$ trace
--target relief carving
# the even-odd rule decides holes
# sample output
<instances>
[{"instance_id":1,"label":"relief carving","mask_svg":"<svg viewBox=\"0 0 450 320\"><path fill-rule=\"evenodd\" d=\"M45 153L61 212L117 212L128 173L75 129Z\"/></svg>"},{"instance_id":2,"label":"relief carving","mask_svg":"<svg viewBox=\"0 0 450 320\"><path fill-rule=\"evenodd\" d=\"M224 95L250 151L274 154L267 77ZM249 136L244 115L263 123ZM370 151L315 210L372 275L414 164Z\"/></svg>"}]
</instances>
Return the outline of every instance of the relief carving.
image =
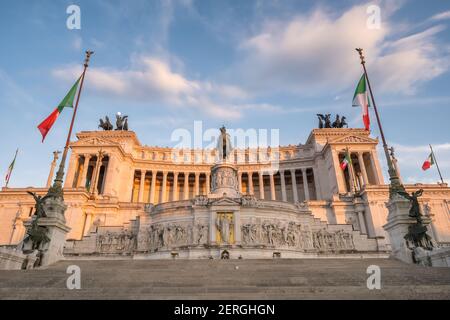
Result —
<instances>
[{"instance_id":1,"label":"relief carving","mask_svg":"<svg viewBox=\"0 0 450 320\"><path fill-rule=\"evenodd\" d=\"M118 233L112 232L107 231L106 233L98 235L96 241L96 252L105 253L130 253L136 248L137 244L137 239L136 235L132 232L128 230L123 231Z\"/></svg>"},{"instance_id":2,"label":"relief carving","mask_svg":"<svg viewBox=\"0 0 450 320\"><path fill-rule=\"evenodd\" d=\"M283 247L307 250L327 251L348 250L354 249L353 238L352 234L341 230L334 232L330 232L324 228L320 230L312 232L308 225L302 225L293 221L286 223L271 221L265 221L259 224L249 223L242 225L242 240L244 245L267 245L277 247Z\"/></svg>"}]
</instances>

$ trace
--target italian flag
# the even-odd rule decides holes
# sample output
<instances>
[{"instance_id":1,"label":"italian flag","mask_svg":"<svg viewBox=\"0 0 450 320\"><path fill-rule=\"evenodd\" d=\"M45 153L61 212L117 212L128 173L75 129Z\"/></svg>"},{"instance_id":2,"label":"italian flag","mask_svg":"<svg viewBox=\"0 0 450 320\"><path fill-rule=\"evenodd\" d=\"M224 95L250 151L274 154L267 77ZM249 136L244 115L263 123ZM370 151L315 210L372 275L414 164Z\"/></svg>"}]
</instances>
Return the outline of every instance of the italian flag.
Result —
<instances>
[{"instance_id":1,"label":"italian flag","mask_svg":"<svg viewBox=\"0 0 450 320\"><path fill-rule=\"evenodd\" d=\"M434 158L432 153L430 153L430 154L423 164L422 166L422 170L424 170L424 171L428 169L433 165L434 165L435 161L434 163Z\"/></svg>"},{"instance_id":2,"label":"italian flag","mask_svg":"<svg viewBox=\"0 0 450 320\"><path fill-rule=\"evenodd\" d=\"M18 151L18 149L17 149L13 160L9 166L5 177L5 182L8 183L12 173L15 163Z\"/></svg>"},{"instance_id":3,"label":"italian flag","mask_svg":"<svg viewBox=\"0 0 450 320\"><path fill-rule=\"evenodd\" d=\"M65 97L61 102L55 109L42 123L38 125L37 129L38 128L42 135L42 141L43 143L46 136L55 122L58 117L65 107L69 107L73 108L73 104L74 100L78 87L81 77L80 77L72 87Z\"/></svg>"},{"instance_id":4,"label":"italian flag","mask_svg":"<svg viewBox=\"0 0 450 320\"><path fill-rule=\"evenodd\" d=\"M348 165L352 163L350 155L347 151L343 160L340 165L341 169L344 170L346 169Z\"/></svg>"},{"instance_id":5,"label":"italian flag","mask_svg":"<svg viewBox=\"0 0 450 320\"><path fill-rule=\"evenodd\" d=\"M363 74L357 86L354 94L352 106L356 107L357 106L361 106L362 110L363 122L366 130L370 130L370 126L369 109L368 110L369 105L369 101L366 84L366 79L365 74Z\"/></svg>"}]
</instances>

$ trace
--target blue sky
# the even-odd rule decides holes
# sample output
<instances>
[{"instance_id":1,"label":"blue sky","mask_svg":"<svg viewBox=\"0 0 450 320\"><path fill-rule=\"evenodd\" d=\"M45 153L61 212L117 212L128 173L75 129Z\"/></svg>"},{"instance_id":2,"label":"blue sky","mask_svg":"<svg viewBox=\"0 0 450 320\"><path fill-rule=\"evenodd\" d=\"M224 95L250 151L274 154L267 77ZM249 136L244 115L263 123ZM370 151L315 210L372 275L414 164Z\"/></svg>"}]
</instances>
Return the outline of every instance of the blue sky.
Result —
<instances>
[{"instance_id":1,"label":"blue sky","mask_svg":"<svg viewBox=\"0 0 450 320\"><path fill-rule=\"evenodd\" d=\"M437 182L436 170L421 171L420 166L429 153L428 144L433 143L443 175L450 178L450 136L448 123L450 118L450 3L446 1L303 1L196 1L90 0L86 1L19 0L0 2L0 106L2 122L0 169L6 170L18 146L20 150L10 187L41 186L45 184L53 151L62 148L71 115L70 110L64 110L43 145L36 126L49 114L64 96L80 72L85 49L95 50L87 76L74 131L96 130L99 118L107 114L111 117L119 111L129 116L131 127L144 145L172 146L171 133L178 128L193 129L194 120L202 120L204 128L216 128L224 124L230 128L280 129L280 144L304 143L309 133L317 124L315 113L339 113L347 116L352 127L362 127L360 109L351 107L353 92L362 71L354 47L362 47L366 50L367 65L388 142L396 147L403 178L406 182ZM73 3L81 8L81 30L68 30L66 8ZM380 29L366 24L371 15L366 10L372 4L380 7ZM372 136L379 136L372 113Z\"/></svg>"}]
</instances>

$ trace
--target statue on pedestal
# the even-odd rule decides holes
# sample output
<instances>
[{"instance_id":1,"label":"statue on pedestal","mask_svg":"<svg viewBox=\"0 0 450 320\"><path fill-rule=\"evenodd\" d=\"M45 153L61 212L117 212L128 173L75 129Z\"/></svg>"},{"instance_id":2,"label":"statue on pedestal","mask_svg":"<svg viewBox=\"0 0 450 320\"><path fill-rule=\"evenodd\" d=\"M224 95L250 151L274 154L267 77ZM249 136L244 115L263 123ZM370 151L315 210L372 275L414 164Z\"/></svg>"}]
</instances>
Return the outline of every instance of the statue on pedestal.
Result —
<instances>
[{"instance_id":1,"label":"statue on pedestal","mask_svg":"<svg viewBox=\"0 0 450 320\"><path fill-rule=\"evenodd\" d=\"M423 193L423 189L419 190L411 193L411 195L406 192L398 191L398 194L410 201L411 205L409 212L409 217L416 219L416 223L409 226L408 228L408 232L404 237L409 247L418 248L423 248L428 250L432 250L434 246L432 238L427 234L427 227L423 223L423 221L420 206L418 199Z\"/></svg>"},{"instance_id":2,"label":"statue on pedestal","mask_svg":"<svg viewBox=\"0 0 450 320\"><path fill-rule=\"evenodd\" d=\"M231 137L226 131L225 125L224 127L223 125L221 129L220 127L221 134L220 134L217 146L218 151L220 158L221 162L227 159L232 150Z\"/></svg>"},{"instance_id":3,"label":"statue on pedestal","mask_svg":"<svg viewBox=\"0 0 450 320\"><path fill-rule=\"evenodd\" d=\"M27 241L31 241L31 250L40 250L42 245L50 241L50 238L47 236L48 230L46 227L40 226L38 224L40 218L47 217L43 206L46 199L50 197L49 195L42 197L33 192L27 191L28 194L32 195L35 200L35 213L32 219L31 226L27 229L25 239L24 237L23 243L26 243Z\"/></svg>"}]
</instances>

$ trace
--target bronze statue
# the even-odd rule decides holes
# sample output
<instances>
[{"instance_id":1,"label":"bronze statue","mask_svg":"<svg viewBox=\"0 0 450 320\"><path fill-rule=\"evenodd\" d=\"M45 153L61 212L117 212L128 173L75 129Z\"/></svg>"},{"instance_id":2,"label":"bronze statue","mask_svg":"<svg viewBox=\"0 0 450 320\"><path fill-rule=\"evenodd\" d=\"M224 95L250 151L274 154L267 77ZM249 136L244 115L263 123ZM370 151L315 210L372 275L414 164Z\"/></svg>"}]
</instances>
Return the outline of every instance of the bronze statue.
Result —
<instances>
[{"instance_id":1,"label":"bronze statue","mask_svg":"<svg viewBox=\"0 0 450 320\"><path fill-rule=\"evenodd\" d=\"M331 122L331 114L317 114L317 116L319 120L319 124L318 126L320 129L325 128L344 128L344 126L348 128L348 125L346 121L346 117L344 116L341 117L338 113L336 116L336 120L332 123Z\"/></svg>"},{"instance_id":2,"label":"bronze statue","mask_svg":"<svg viewBox=\"0 0 450 320\"><path fill-rule=\"evenodd\" d=\"M113 129L113 126L111 122L110 121L108 116L105 116L105 121L102 120L104 119L99 119L100 124L99 125L98 127L104 129L102 130L108 131Z\"/></svg>"},{"instance_id":3,"label":"bronze statue","mask_svg":"<svg viewBox=\"0 0 450 320\"><path fill-rule=\"evenodd\" d=\"M51 196L49 196L47 195L42 197L33 192L27 191L27 193L34 197L35 203L35 212L34 214L38 217L36 218L46 217L46 214L44 210L43 205L45 200Z\"/></svg>"},{"instance_id":4,"label":"bronze statue","mask_svg":"<svg viewBox=\"0 0 450 320\"><path fill-rule=\"evenodd\" d=\"M409 217L416 219L416 223L409 226L408 231L404 238L406 240L408 247L416 248L420 247L428 250L432 250L434 246L432 239L427 233L427 227L423 225L422 216L420 206L418 199L423 193L423 189L419 190L411 193L411 195L406 192L401 191L397 191L398 194L410 201L411 205L409 212Z\"/></svg>"},{"instance_id":5,"label":"bronze statue","mask_svg":"<svg viewBox=\"0 0 450 320\"><path fill-rule=\"evenodd\" d=\"M124 123L128 117L129 116L124 115L123 117L119 111L116 115L116 129L114 130L124 130ZM128 127L128 124L125 125Z\"/></svg>"},{"instance_id":6,"label":"bronze statue","mask_svg":"<svg viewBox=\"0 0 450 320\"><path fill-rule=\"evenodd\" d=\"M128 118L125 118L124 124L123 125L123 129L124 131L128 131Z\"/></svg>"},{"instance_id":7,"label":"bronze statue","mask_svg":"<svg viewBox=\"0 0 450 320\"><path fill-rule=\"evenodd\" d=\"M217 146L217 147L220 157L221 160L226 160L229 154L231 153L232 149L231 139L230 135L226 132L226 130L225 126L222 126L222 128L220 128L221 133L219 139Z\"/></svg>"},{"instance_id":8,"label":"bronze statue","mask_svg":"<svg viewBox=\"0 0 450 320\"><path fill-rule=\"evenodd\" d=\"M318 126L321 130L324 126L324 121L323 123L324 115L322 114L317 114L318 120L319 120L319 124Z\"/></svg>"},{"instance_id":9,"label":"bronze statue","mask_svg":"<svg viewBox=\"0 0 450 320\"><path fill-rule=\"evenodd\" d=\"M27 230L26 235L24 242L30 240L32 244L32 250L38 249L44 244L50 241L49 237L47 235L47 228L43 226L39 226L38 223L40 218L47 217L43 205L46 199L51 197L47 195L43 197L38 195L33 192L27 191L28 194L32 195L35 200L35 213L32 219L32 222L30 226Z\"/></svg>"},{"instance_id":10,"label":"bronze statue","mask_svg":"<svg viewBox=\"0 0 450 320\"><path fill-rule=\"evenodd\" d=\"M419 190L411 193L411 195L410 196L407 192L399 191L398 190L398 194L405 198L409 200L411 204L411 207L409 211L409 217L417 219L418 222L422 222L421 216L422 216L419 202L418 201L418 197L422 196L423 192L423 188Z\"/></svg>"},{"instance_id":11,"label":"bronze statue","mask_svg":"<svg viewBox=\"0 0 450 320\"><path fill-rule=\"evenodd\" d=\"M334 122L332 123L332 127L335 128L340 128L341 126L341 122L339 114L336 114L336 118Z\"/></svg>"}]
</instances>

